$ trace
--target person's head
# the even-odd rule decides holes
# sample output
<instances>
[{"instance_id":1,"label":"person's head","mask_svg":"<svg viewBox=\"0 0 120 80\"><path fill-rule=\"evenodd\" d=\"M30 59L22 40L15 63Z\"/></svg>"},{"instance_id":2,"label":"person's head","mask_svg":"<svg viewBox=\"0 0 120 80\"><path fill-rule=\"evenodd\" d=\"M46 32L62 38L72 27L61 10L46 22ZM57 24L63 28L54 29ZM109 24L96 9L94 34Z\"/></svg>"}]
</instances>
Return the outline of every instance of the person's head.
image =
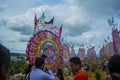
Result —
<instances>
[{"instance_id":1,"label":"person's head","mask_svg":"<svg viewBox=\"0 0 120 80\"><path fill-rule=\"evenodd\" d=\"M28 69L31 69L34 65L34 63L30 63L29 65L28 63Z\"/></svg>"},{"instance_id":2,"label":"person's head","mask_svg":"<svg viewBox=\"0 0 120 80\"><path fill-rule=\"evenodd\" d=\"M113 55L110 59L108 63L108 68L110 72L110 74L115 73L120 73L120 55L118 54L114 54L116 55Z\"/></svg>"},{"instance_id":3,"label":"person's head","mask_svg":"<svg viewBox=\"0 0 120 80\"><path fill-rule=\"evenodd\" d=\"M26 71L26 75L30 72L31 72L32 69L34 65L34 63L29 63L31 64L28 64Z\"/></svg>"},{"instance_id":4,"label":"person's head","mask_svg":"<svg viewBox=\"0 0 120 80\"><path fill-rule=\"evenodd\" d=\"M81 67L81 62L80 58L76 57L72 57L71 59L70 57L69 63L70 61L70 66L73 72L74 73L79 71Z\"/></svg>"},{"instance_id":5,"label":"person's head","mask_svg":"<svg viewBox=\"0 0 120 80\"><path fill-rule=\"evenodd\" d=\"M41 57L45 59L46 58L48 57L44 54L43 53Z\"/></svg>"},{"instance_id":6,"label":"person's head","mask_svg":"<svg viewBox=\"0 0 120 80\"><path fill-rule=\"evenodd\" d=\"M7 80L9 76L8 74L9 74L10 60L10 54L8 49L2 45L0 43L0 80Z\"/></svg>"},{"instance_id":7,"label":"person's head","mask_svg":"<svg viewBox=\"0 0 120 80\"><path fill-rule=\"evenodd\" d=\"M44 67L44 62L45 60L44 59L40 57L41 58L37 58L35 61L35 68L39 68L43 69Z\"/></svg>"},{"instance_id":8,"label":"person's head","mask_svg":"<svg viewBox=\"0 0 120 80\"><path fill-rule=\"evenodd\" d=\"M58 68L57 73L57 77L58 75L59 80L64 80L62 68Z\"/></svg>"}]
</instances>

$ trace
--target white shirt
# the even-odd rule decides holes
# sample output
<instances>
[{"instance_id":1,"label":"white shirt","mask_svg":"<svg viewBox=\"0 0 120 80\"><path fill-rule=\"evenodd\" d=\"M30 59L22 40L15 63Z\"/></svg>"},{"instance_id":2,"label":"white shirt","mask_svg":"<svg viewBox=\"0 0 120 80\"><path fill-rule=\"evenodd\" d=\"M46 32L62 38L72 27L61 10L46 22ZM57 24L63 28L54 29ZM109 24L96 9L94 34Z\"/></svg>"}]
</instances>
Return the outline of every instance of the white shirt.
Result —
<instances>
[{"instance_id":1,"label":"white shirt","mask_svg":"<svg viewBox=\"0 0 120 80\"><path fill-rule=\"evenodd\" d=\"M52 71L50 70L48 70L48 73L45 72L40 69L36 68L32 69L32 71L30 73L30 80L55 80L55 77ZM27 74L27 76L28 76L28 75Z\"/></svg>"}]
</instances>

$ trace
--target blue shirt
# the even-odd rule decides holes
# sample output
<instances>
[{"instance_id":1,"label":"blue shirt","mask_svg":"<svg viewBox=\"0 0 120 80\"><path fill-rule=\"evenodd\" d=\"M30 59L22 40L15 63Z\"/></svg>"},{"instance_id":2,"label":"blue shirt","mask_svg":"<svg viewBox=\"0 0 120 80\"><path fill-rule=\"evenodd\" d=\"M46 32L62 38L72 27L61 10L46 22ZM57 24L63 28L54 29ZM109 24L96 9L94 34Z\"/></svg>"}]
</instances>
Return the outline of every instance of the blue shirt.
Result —
<instances>
[{"instance_id":1,"label":"blue shirt","mask_svg":"<svg viewBox=\"0 0 120 80\"><path fill-rule=\"evenodd\" d=\"M45 72L40 69L36 68L32 69L32 71L30 73L30 80L55 80L55 77L52 71L50 70L48 70L48 73Z\"/></svg>"}]
</instances>

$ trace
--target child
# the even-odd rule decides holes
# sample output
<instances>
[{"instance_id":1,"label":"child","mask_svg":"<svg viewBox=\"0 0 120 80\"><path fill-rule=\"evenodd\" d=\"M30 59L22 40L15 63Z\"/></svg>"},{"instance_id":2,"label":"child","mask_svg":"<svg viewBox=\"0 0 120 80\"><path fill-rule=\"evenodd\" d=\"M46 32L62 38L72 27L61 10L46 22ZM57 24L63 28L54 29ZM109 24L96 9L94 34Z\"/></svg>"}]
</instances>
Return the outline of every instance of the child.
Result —
<instances>
[{"instance_id":1,"label":"child","mask_svg":"<svg viewBox=\"0 0 120 80\"><path fill-rule=\"evenodd\" d=\"M69 63L70 61L70 66L74 75L75 75L73 80L88 80L88 78L87 73L83 70L81 70L81 62L80 58L76 57L72 57L71 59L70 57Z\"/></svg>"}]
</instances>

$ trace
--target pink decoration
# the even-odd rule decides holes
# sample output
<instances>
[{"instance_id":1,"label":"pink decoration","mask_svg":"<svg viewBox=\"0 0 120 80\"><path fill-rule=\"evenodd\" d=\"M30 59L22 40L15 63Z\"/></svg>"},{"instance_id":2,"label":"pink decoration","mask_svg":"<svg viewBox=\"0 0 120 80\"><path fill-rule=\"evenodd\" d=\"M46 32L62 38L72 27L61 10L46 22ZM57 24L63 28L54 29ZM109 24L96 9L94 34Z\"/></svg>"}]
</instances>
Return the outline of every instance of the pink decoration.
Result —
<instances>
[{"instance_id":1,"label":"pink decoration","mask_svg":"<svg viewBox=\"0 0 120 80\"><path fill-rule=\"evenodd\" d=\"M82 62L84 60L85 56L85 52L84 48L79 48L78 52L78 56L81 60Z\"/></svg>"},{"instance_id":2,"label":"pink decoration","mask_svg":"<svg viewBox=\"0 0 120 80\"><path fill-rule=\"evenodd\" d=\"M36 58L39 57L41 57L41 54L46 54L47 56L47 58L45 60L46 65L50 66L50 67L53 71L53 72L57 71L57 68L60 67L60 63L63 62L62 59L63 61L62 56L63 50L62 45L60 41L59 35L55 32L58 32L59 30L56 29L58 29L57 27L53 25L53 22L54 18L50 20L52 21L47 22L50 24L45 25L45 21L43 20L42 22L38 21L42 19L39 19L37 22L37 17L35 14L34 25L35 25L34 29L34 33L30 39L27 45L26 52L26 56L30 63L34 63ZM60 30L60 34L62 32L62 28L61 26ZM55 31L51 30L54 28L53 27L55 27L54 30Z\"/></svg>"},{"instance_id":3,"label":"pink decoration","mask_svg":"<svg viewBox=\"0 0 120 80\"><path fill-rule=\"evenodd\" d=\"M96 53L94 49L94 47L90 48L89 48L87 52L87 55L90 60L92 60L96 59Z\"/></svg>"}]
</instances>

